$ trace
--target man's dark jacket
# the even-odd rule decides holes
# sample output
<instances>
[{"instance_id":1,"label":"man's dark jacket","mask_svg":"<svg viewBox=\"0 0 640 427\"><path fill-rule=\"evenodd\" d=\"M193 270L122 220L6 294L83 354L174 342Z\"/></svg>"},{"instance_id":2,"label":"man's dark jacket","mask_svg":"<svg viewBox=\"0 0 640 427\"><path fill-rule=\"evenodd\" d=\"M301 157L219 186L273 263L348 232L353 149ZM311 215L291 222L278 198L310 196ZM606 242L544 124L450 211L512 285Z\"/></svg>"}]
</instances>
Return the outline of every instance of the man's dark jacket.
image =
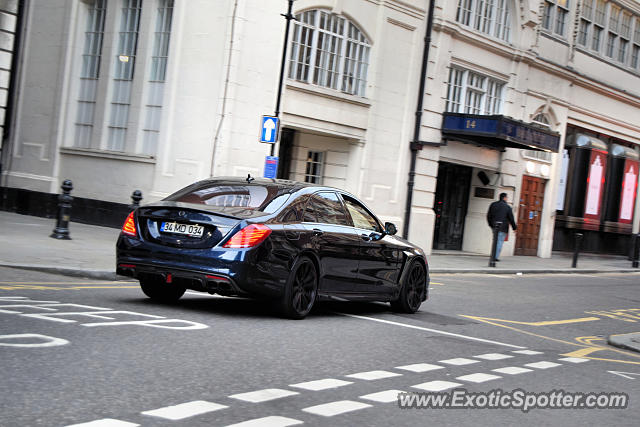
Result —
<instances>
[{"instance_id":1,"label":"man's dark jacket","mask_svg":"<svg viewBox=\"0 0 640 427\"><path fill-rule=\"evenodd\" d=\"M487 215L487 220L491 228L493 228L495 222L501 222L501 224L498 231L503 232L508 232L508 228L509 222L514 230L518 229L514 219L511 207L504 201L500 200L492 203L489 208Z\"/></svg>"}]
</instances>

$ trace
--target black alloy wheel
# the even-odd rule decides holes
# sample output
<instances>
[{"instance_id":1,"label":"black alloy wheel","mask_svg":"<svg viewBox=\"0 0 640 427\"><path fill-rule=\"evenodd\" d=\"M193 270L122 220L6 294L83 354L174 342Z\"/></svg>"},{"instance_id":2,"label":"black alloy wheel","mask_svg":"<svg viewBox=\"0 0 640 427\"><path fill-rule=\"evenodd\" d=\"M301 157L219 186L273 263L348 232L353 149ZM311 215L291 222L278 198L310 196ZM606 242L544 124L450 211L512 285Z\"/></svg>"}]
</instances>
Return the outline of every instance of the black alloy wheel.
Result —
<instances>
[{"instance_id":1,"label":"black alloy wheel","mask_svg":"<svg viewBox=\"0 0 640 427\"><path fill-rule=\"evenodd\" d=\"M163 303L174 303L178 301L186 291L185 287L169 284L163 282L146 279L141 279L140 284L142 291L150 298L155 301Z\"/></svg>"},{"instance_id":2,"label":"black alloy wheel","mask_svg":"<svg viewBox=\"0 0 640 427\"><path fill-rule=\"evenodd\" d=\"M298 259L294 265L288 279L282 303L283 312L285 316L294 319L303 319L311 310L315 302L317 296L318 280L318 274L314 263L307 257L303 256Z\"/></svg>"},{"instance_id":3,"label":"black alloy wheel","mask_svg":"<svg viewBox=\"0 0 640 427\"><path fill-rule=\"evenodd\" d=\"M402 288L398 299L391 302L391 307L396 311L407 313L415 313L419 308L422 302L422 298L424 294L426 285L426 275L424 266L418 261L413 261L409 268L409 270L402 284Z\"/></svg>"}]
</instances>

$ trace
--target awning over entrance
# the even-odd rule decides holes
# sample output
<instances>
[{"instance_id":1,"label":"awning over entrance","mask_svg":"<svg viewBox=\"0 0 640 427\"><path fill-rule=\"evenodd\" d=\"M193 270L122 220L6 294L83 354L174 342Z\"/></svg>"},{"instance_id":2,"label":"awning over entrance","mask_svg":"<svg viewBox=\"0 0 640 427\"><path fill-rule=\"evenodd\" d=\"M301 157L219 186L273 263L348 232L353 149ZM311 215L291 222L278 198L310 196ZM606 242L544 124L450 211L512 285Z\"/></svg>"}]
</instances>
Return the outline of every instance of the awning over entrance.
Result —
<instances>
[{"instance_id":1,"label":"awning over entrance","mask_svg":"<svg viewBox=\"0 0 640 427\"><path fill-rule=\"evenodd\" d=\"M442 131L444 139L455 139L464 142L497 148L509 147L514 148L553 152L558 152L560 139L559 134L536 125L526 123L501 115L479 115L455 113L443 113Z\"/></svg>"}]
</instances>

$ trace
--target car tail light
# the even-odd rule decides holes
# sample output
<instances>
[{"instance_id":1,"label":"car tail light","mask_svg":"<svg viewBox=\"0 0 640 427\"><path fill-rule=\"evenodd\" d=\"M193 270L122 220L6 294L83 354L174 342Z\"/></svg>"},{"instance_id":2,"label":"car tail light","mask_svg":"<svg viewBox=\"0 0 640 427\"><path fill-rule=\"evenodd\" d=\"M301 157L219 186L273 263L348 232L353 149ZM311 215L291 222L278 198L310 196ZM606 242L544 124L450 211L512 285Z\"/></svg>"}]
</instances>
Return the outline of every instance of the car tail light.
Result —
<instances>
[{"instance_id":1,"label":"car tail light","mask_svg":"<svg viewBox=\"0 0 640 427\"><path fill-rule=\"evenodd\" d=\"M137 231L134 219L134 212L131 212L126 219L121 230L122 232L123 233L132 236L137 236Z\"/></svg>"},{"instance_id":2,"label":"car tail light","mask_svg":"<svg viewBox=\"0 0 640 427\"><path fill-rule=\"evenodd\" d=\"M232 236L223 246L225 248L248 248L256 246L265 240L270 235L272 230L268 227L262 224L252 224L245 227Z\"/></svg>"}]
</instances>

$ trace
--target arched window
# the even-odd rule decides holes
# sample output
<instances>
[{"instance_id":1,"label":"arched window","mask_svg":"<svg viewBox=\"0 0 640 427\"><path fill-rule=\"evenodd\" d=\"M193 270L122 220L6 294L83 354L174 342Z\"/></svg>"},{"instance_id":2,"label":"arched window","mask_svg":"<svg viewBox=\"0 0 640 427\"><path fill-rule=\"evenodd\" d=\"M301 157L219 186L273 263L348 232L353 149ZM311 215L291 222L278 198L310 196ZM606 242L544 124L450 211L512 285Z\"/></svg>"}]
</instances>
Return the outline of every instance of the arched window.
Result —
<instances>
[{"instance_id":1,"label":"arched window","mask_svg":"<svg viewBox=\"0 0 640 427\"><path fill-rule=\"evenodd\" d=\"M294 26L289 64L289 78L320 86L343 91L350 94L364 96L369 62L370 43L362 33L353 23L342 17L323 10L310 10L296 15Z\"/></svg>"},{"instance_id":2,"label":"arched window","mask_svg":"<svg viewBox=\"0 0 640 427\"><path fill-rule=\"evenodd\" d=\"M530 158L546 162L552 162L552 153L543 151L531 150L523 150L523 157ZM551 123L548 116L542 112L538 112L532 119L532 123L537 125L546 127L547 129L551 129Z\"/></svg>"},{"instance_id":3,"label":"arched window","mask_svg":"<svg viewBox=\"0 0 640 427\"><path fill-rule=\"evenodd\" d=\"M458 5L456 21L464 25L469 26L481 32L506 41L510 41L511 15L510 6L511 0L458 0Z\"/></svg>"},{"instance_id":4,"label":"arched window","mask_svg":"<svg viewBox=\"0 0 640 427\"><path fill-rule=\"evenodd\" d=\"M548 118L544 113L539 113L532 118L532 122L539 125L543 125L549 128L551 128L549 119Z\"/></svg>"}]
</instances>

